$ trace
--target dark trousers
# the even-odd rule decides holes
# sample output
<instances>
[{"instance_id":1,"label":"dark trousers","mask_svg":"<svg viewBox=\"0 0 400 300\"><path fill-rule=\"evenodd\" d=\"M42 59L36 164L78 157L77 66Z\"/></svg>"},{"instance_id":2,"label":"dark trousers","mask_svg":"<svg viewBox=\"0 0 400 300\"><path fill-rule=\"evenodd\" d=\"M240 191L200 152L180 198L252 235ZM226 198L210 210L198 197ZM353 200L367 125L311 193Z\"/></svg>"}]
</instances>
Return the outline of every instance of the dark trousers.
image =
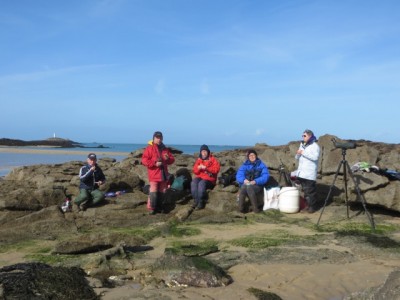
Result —
<instances>
[{"instance_id":1,"label":"dark trousers","mask_svg":"<svg viewBox=\"0 0 400 300\"><path fill-rule=\"evenodd\" d=\"M308 207L312 208L313 209L318 209L317 205L316 190L316 181L302 178L298 178L299 181L302 187L304 193L304 197L307 203Z\"/></svg>"},{"instance_id":2,"label":"dark trousers","mask_svg":"<svg viewBox=\"0 0 400 300\"><path fill-rule=\"evenodd\" d=\"M214 185L213 183L207 180L202 179L198 177L197 177L192 180L191 185L191 193L194 200L194 205L200 208L203 208L205 203L207 199L207 195L206 191L207 189L211 189L215 186Z\"/></svg>"},{"instance_id":3,"label":"dark trousers","mask_svg":"<svg viewBox=\"0 0 400 300\"><path fill-rule=\"evenodd\" d=\"M94 205L100 202L105 199L103 192L97 189L92 190L80 189L80 194L75 198L74 202L78 205L82 204L82 203L86 202L90 205Z\"/></svg>"},{"instance_id":4,"label":"dark trousers","mask_svg":"<svg viewBox=\"0 0 400 300\"><path fill-rule=\"evenodd\" d=\"M149 181L150 186L149 197L150 203L150 207L149 209L157 212L161 212L163 209L163 200L167 187L168 183L167 181L163 181L159 182Z\"/></svg>"},{"instance_id":5,"label":"dark trousers","mask_svg":"<svg viewBox=\"0 0 400 300\"><path fill-rule=\"evenodd\" d=\"M246 197L248 197L252 207L253 211L253 212L257 213L260 212L260 207L259 209L260 203L259 204L258 199L257 195L261 192L263 192L263 187L258 185L247 185L243 184L240 189L239 194L239 211L243 213L245 212L245 203Z\"/></svg>"}]
</instances>

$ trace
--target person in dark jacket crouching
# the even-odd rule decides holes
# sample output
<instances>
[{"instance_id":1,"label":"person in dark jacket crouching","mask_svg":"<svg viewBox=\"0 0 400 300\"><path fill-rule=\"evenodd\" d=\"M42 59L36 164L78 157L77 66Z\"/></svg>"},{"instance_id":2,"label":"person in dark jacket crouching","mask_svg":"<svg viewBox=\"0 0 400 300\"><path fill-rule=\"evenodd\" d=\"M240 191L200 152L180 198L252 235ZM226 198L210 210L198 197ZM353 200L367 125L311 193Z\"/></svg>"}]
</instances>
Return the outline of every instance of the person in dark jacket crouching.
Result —
<instances>
[{"instance_id":1,"label":"person in dark jacket crouching","mask_svg":"<svg viewBox=\"0 0 400 300\"><path fill-rule=\"evenodd\" d=\"M254 149L247 150L247 159L239 169L236 175L236 179L240 186L239 195L239 212L245 213L245 203L246 197L248 197L252 206L253 212L257 213L261 211L260 208L261 204L257 200L257 194L263 192L264 185L266 184L269 178L269 172L267 166L258 158L257 153Z\"/></svg>"},{"instance_id":2,"label":"person in dark jacket crouching","mask_svg":"<svg viewBox=\"0 0 400 300\"><path fill-rule=\"evenodd\" d=\"M87 160L87 164L81 168L79 173L80 183L80 194L75 198L74 203L78 206L79 210L85 210L89 206L94 205L100 202L105 198L103 193L98 189L100 185L104 184L106 180L105 176L101 168L97 164L97 158L95 153L89 153Z\"/></svg>"}]
</instances>

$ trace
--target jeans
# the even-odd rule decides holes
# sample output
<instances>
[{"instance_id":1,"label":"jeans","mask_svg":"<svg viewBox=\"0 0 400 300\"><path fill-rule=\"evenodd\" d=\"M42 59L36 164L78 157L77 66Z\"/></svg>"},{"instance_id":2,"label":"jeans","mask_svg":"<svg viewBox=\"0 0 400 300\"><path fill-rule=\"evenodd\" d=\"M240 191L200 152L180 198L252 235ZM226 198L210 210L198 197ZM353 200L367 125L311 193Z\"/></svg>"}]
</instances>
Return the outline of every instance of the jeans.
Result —
<instances>
[{"instance_id":1,"label":"jeans","mask_svg":"<svg viewBox=\"0 0 400 300\"><path fill-rule=\"evenodd\" d=\"M261 192L263 192L263 187L258 185L247 185L243 184L240 189L239 194L239 211L243 213L245 212L245 202L247 195L249 199L253 210L253 212L257 213L261 211L259 207L262 204L258 203L258 199L257 195Z\"/></svg>"},{"instance_id":2,"label":"jeans","mask_svg":"<svg viewBox=\"0 0 400 300\"><path fill-rule=\"evenodd\" d=\"M212 189L215 185L211 182L198 177L196 177L192 180L191 185L191 193L194 200L194 204L196 207L203 208L206 200L207 200L207 195L206 190L208 189Z\"/></svg>"}]
</instances>

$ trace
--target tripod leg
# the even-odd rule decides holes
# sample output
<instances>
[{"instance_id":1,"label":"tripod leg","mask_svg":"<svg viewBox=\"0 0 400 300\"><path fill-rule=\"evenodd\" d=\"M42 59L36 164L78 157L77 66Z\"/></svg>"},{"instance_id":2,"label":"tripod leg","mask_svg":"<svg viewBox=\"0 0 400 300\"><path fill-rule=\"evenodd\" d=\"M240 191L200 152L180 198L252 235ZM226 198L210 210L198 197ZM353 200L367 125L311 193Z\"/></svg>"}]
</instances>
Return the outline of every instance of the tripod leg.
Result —
<instances>
[{"instance_id":1,"label":"tripod leg","mask_svg":"<svg viewBox=\"0 0 400 300\"><path fill-rule=\"evenodd\" d=\"M344 181L345 197L346 210L347 214L347 218L349 219L349 206L348 195L347 174L347 170L350 170L350 168L347 168L348 163L347 162L346 160L342 160L343 164L343 177Z\"/></svg>"},{"instance_id":2,"label":"tripod leg","mask_svg":"<svg viewBox=\"0 0 400 300\"><path fill-rule=\"evenodd\" d=\"M365 212L370 222L372 229L375 230L375 224L373 219L372 214L369 213L366 206L366 201L364 196L361 192L358 184L354 177L354 175L347 161L345 161L345 166L347 166L347 169L349 174L352 179L355 186L355 188L361 202ZM347 190L346 193L347 195Z\"/></svg>"},{"instance_id":3,"label":"tripod leg","mask_svg":"<svg viewBox=\"0 0 400 300\"><path fill-rule=\"evenodd\" d=\"M293 186L293 185L291 181L290 176L287 172L286 170L284 171L284 175L285 181L287 186Z\"/></svg>"},{"instance_id":4,"label":"tripod leg","mask_svg":"<svg viewBox=\"0 0 400 300\"><path fill-rule=\"evenodd\" d=\"M291 179L290 181L290 177L287 173L285 169L281 168L280 168L279 172L279 176L278 183L281 184L282 176L284 181L285 182L286 186L292 186Z\"/></svg>"},{"instance_id":5,"label":"tripod leg","mask_svg":"<svg viewBox=\"0 0 400 300\"><path fill-rule=\"evenodd\" d=\"M329 200L332 190L333 187L335 183L339 173L341 167L343 163L343 159L339 164L337 170L335 174L334 179L329 189L329 191L324 203L323 207L322 207L320 215L318 220L317 225L318 226L325 208Z\"/></svg>"}]
</instances>

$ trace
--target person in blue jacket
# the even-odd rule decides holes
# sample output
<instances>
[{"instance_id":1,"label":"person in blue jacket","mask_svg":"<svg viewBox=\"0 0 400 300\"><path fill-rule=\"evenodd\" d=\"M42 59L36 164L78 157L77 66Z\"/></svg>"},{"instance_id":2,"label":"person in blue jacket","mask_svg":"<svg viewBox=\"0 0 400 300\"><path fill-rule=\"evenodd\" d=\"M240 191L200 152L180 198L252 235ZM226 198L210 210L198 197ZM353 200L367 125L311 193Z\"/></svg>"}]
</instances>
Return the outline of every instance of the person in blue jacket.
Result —
<instances>
[{"instance_id":1,"label":"person in blue jacket","mask_svg":"<svg viewBox=\"0 0 400 300\"><path fill-rule=\"evenodd\" d=\"M247 150L247 160L243 164L238 170L236 176L236 181L240 184L239 197L239 212L245 213L245 203L246 197L248 197L252 207L253 212L257 213L261 211L261 203L258 203L257 198L257 194L263 192L264 185L266 184L269 178L269 174L268 167L258 158L257 153L254 149Z\"/></svg>"}]
</instances>

